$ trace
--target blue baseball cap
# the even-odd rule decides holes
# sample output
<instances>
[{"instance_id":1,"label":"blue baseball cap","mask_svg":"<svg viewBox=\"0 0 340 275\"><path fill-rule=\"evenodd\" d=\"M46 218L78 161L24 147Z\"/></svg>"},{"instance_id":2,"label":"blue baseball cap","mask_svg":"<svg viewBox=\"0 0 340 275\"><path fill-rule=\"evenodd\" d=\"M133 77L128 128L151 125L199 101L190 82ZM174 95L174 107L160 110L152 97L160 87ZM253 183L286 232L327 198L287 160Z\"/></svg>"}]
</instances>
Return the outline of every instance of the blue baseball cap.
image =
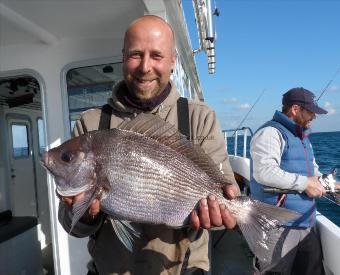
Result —
<instances>
[{"instance_id":1,"label":"blue baseball cap","mask_svg":"<svg viewBox=\"0 0 340 275\"><path fill-rule=\"evenodd\" d=\"M291 105L296 104L316 114L327 114L328 112L320 107L318 105L316 101L315 100L315 95L310 91L301 87L296 87L298 88L293 88L288 91L284 94L283 93L282 104L285 105Z\"/></svg>"}]
</instances>

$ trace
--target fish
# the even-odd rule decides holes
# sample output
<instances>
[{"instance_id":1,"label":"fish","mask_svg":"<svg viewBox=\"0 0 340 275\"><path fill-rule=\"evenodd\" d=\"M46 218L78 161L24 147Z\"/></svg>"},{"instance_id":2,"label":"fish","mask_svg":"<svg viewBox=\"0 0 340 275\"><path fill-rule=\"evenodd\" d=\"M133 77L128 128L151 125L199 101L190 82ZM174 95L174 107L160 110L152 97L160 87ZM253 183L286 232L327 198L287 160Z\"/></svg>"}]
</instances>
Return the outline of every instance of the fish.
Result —
<instances>
[{"instance_id":1,"label":"fish","mask_svg":"<svg viewBox=\"0 0 340 275\"><path fill-rule=\"evenodd\" d=\"M179 132L176 127L155 115L143 113L113 129L91 131L66 141L59 146L51 149L44 153L41 161L43 166L53 175L56 186L56 192L61 196L73 196L85 191L84 200L73 205L73 216L71 231L73 227L86 211L94 199L99 199L102 211L107 214L118 237L128 249L132 249L134 237L139 237L139 232L132 227L129 222L165 225L174 228L188 227L190 223L190 213L197 208L200 200L214 194L219 204L225 204L228 209L235 217L239 228L252 251L263 264L273 262L274 250L280 236L280 226L287 222L300 217L300 213L271 205L243 196L230 200L223 195L222 186L230 183L220 170L218 166L200 146L192 142Z\"/></svg>"}]
</instances>

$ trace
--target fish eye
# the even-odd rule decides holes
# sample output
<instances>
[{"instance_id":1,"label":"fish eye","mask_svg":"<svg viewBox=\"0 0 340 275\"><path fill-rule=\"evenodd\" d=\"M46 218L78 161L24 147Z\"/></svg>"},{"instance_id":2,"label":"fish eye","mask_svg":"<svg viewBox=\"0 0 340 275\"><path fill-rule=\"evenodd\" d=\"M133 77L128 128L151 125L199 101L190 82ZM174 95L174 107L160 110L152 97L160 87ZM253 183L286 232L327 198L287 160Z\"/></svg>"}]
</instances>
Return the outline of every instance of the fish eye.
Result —
<instances>
[{"instance_id":1,"label":"fish eye","mask_svg":"<svg viewBox=\"0 0 340 275\"><path fill-rule=\"evenodd\" d=\"M62 161L66 162L70 162L72 159L72 155L66 152L64 152L63 154L62 152L61 159Z\"/></svg>"}]
</instances>

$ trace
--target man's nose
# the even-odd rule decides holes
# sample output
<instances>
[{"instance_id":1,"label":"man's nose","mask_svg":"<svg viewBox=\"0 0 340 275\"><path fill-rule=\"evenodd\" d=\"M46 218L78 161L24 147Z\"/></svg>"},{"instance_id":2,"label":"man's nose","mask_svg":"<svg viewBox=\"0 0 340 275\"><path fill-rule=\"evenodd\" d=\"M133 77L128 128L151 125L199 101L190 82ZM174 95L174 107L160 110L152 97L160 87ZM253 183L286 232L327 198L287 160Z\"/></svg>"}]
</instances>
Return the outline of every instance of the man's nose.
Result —
<instances>
[{"instance_id":1,"label":"man's nose","mask_svg":"<svg viewBox=\"0 0 340 275\"><path fill-rule=\"evenodd\" d=\"M147 73L151 71L152 63L152 61L149 56L143 56L142 60L141 61L140 67L143 73Z\"/></svg>"}]
</instances>

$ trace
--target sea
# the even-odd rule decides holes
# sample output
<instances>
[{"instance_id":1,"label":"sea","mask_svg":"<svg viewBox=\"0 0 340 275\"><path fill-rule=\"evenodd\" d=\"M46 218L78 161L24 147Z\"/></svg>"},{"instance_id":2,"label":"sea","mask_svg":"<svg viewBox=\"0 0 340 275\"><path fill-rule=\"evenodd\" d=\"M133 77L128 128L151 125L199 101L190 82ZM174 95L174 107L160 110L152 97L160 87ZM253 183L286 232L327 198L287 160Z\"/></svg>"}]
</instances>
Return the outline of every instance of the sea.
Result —
<instances>
[{"instance_id":1,"label":"sea","mask_svg":"<svg viewBox=\"0 0 340 275\"><path fill-rule=\"evenodd\" d=\"M313 147L316 162L319 166L320 173L326 174L330 173L335 167L338 172L335 177L336 181L340 183L340 131L338 132L328 132L312 133L309 137ZM338 204L330 201L324 198L317 199L317 210L337 225L340 226L340 194L339 197ZM237 154L242 156L243 141L243 137L241 134L238 138ZM228 152L233 155L234 149L234 137L228 137ZM249 139L248 137L247 142L247 156L249 159Z\"/></svg>"},{"instance_id":2,"label":"sea","mask_svg":"<svg viewBox=\"0 0 340 275\"><path fill-rule=\"evenodd\" d=\"M333 168L336 168L338 173L335 175L335 179L340 183L340 132L323 132L319 133L312 133L309 137L312 144L316 161L319 166L320 173L330 173ZM317 210L327 217L336 224L340 227L340 199L338 200L339 204L333 203L328 200L323 198L317 200Z\"/></svg>"}]
</instances>

